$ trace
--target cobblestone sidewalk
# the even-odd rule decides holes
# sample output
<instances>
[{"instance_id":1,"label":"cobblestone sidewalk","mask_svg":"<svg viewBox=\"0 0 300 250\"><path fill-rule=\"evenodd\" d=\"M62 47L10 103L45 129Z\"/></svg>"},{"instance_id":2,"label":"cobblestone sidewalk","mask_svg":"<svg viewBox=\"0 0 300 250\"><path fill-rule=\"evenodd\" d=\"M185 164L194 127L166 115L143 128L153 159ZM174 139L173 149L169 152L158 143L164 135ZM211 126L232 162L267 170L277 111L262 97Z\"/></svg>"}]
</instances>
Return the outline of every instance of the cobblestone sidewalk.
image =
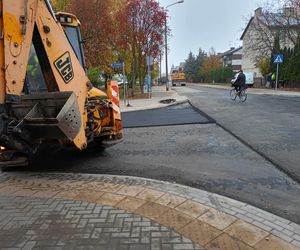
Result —
<instances>
[{"instance_id":1,"label":"cobblestone sidewalk","mask_svg":"<svg viewBox=\"0 0 300 250\"><path fill-rule=\"evenodd\" d=\"M146 249L282 249L300 249L300 226L292 222L246 204L224 197L188 187L140 178L96 175L58 174L29 174L5 173L0 175L0 249Z\"/></svg>"}]
</instances>

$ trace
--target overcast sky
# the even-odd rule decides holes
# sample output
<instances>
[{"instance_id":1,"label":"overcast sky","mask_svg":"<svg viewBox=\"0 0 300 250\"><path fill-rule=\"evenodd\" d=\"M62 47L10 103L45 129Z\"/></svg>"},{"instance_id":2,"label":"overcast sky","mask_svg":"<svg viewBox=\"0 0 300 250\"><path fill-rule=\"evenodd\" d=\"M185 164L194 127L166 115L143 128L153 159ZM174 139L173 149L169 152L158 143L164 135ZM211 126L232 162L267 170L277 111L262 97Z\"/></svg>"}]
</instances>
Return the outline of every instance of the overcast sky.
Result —
<instances>
[{"instance_id":1,"label":"overcast sky","mask_svg":"<svg viewBox=\"0 0 300 250\"><path fill-rule=\"evenodd\" d=\"M169 58L169 70L172 64L176 66L187 58L189 52L197 53L198 49L201 48L207 52L213 46L217 52L223 52L227 50L231 47L237 47L241 45L240 38L250 16L254 14L254 10L266 0L185 0L184 3L172 6L169 9L169 17L168 24L172 31L172 36L168 41L170 50L168 60ZM177 1L178 0L159 0L160 4L164 7Z\"/></svg>"}]
</instances>

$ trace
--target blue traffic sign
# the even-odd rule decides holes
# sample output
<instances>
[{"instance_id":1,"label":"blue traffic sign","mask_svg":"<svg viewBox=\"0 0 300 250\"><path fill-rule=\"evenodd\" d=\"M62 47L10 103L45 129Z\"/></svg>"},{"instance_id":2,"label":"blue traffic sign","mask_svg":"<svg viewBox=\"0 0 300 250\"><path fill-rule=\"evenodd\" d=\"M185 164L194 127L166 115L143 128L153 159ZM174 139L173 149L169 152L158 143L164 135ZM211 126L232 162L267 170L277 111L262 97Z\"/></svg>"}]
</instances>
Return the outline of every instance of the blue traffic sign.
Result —
<instances>
[{"instance_id":1,"label":"blue traffic sign","mask_svg":"<svg viewBox=\"0 0 300 250\"><path fill-rule=\"evenodd\" d=\"M110 67L123 67L123 63L114 63L110 65L112 66Z\"/></svg>"},{"instance_id":2,"label":"blue traffic sign","mask_svg":"<svg viewBox=\"0 0 300 250\"><path fill-rule=\"evenodd\" d=\"M284 57L283 54L275 54L274 57L274 64L283 64Z\"/></svg>"}]
</instances>

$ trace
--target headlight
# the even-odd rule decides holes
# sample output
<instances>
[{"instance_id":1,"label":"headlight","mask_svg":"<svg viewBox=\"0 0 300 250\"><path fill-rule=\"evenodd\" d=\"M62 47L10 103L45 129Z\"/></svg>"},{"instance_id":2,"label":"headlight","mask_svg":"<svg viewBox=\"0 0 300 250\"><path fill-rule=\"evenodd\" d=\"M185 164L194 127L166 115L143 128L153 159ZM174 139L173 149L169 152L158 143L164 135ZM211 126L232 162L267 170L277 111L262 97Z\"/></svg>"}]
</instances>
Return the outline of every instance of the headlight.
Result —
<instances>
[{"instance_id":1,"label":"headlight","mask_svg":"<svg viewBox=\"0 0 300 250\"><path fill-rule=\"evenodd\" d=\"M65 23L66 22L66 18L64 16L60 16L59 20L61 24L62 23Z\"/></svg>"}]
</instances>

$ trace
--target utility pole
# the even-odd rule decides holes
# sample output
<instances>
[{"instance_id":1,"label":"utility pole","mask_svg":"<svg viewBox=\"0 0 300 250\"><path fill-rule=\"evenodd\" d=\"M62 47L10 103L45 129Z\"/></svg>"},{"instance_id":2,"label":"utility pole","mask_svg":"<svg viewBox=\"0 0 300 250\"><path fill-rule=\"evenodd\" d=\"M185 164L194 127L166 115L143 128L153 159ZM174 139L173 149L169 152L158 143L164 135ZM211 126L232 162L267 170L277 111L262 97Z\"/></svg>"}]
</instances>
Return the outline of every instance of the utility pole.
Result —
<instances>
[{"instance_id":1,"label":"utility pole","mask_svg":"<svg viewBox=\"0 0 300 250\"><path fill-rule=\"evenodd\" d=\"M166 17L165 24L165 55L166 71L166 91L169 91L169 81L168 64L168 53L167 36L167 19ZM183 0L179 1L178 1L165 7L166 13L168 9L168 8L174 5L183 3L185 1Z\"/></svg>"}]
</instances>

